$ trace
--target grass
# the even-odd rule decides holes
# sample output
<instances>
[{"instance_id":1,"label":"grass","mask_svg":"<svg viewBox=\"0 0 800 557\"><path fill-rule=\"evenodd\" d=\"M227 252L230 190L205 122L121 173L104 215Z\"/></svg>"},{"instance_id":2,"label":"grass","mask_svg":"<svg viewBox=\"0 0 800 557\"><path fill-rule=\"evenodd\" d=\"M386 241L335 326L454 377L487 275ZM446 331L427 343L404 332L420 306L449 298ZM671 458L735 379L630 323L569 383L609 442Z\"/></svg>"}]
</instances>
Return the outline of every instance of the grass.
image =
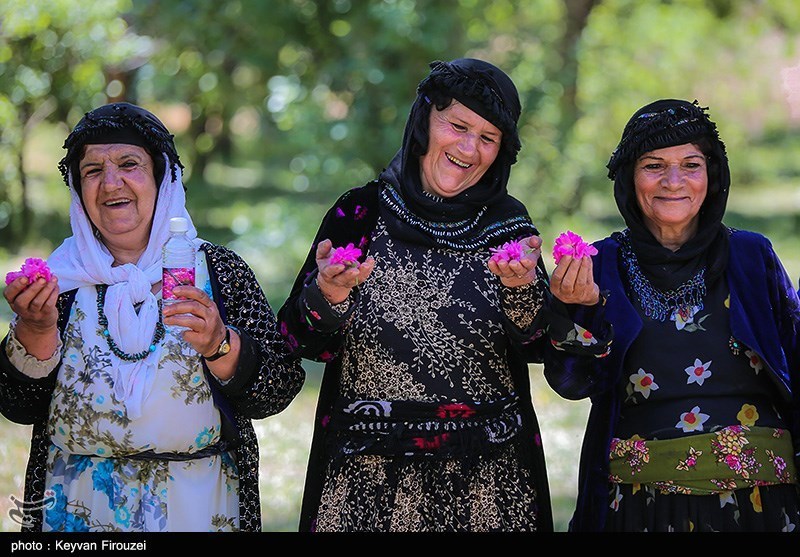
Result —
<instances>
[{"instance_id":1,"label":"grass","mask_svg":"<svg viewBox=\"0 0 800 557\"><path fill-rule=\"evenodd\" d=\"M319 371L308 365L309 374L304 388L285 411L255 423L260 445L260 481L263 529L268 532L296 532L320 377ZM587 405L561 399L544 383L539 366L531 366L532 393L541 425L553 501L553 509L556 531L565 531L574 503L577 474L577 454L583 434ZM0 416L0 435L4 441L0 445L0 532L19 532L19 525L8 516L14 505L10 495L22 500L25 470L31 427L12 423Z\"/></svg>"}]
</instances>

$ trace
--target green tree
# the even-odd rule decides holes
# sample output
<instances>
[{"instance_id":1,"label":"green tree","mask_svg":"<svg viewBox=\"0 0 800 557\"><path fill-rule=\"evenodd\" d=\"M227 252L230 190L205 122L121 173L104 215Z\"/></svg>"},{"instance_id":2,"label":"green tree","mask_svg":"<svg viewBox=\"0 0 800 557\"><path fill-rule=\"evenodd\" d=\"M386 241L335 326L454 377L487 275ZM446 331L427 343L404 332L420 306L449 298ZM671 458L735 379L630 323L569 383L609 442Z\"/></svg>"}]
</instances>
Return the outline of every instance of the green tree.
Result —
<instances>
[{"instance_id":1,"label":"green tree","mask_svg":"<svg viewBox=\"0 0 800 557\"><path fill-rule=\"evenodd\" d=\"M29 240L35 227L30 202L31 181L24 159L31 131L43 121L65 122L73 115L73 109L104 100L114 82L107 76L115 69L131 63L148 50L127 33L127 27L121 15L130 5L123 0L113 0L77 4L68 0L4 0L0 5L0 165L0 228L6 241L11 245Z\"/></svg>"}]
</instances>

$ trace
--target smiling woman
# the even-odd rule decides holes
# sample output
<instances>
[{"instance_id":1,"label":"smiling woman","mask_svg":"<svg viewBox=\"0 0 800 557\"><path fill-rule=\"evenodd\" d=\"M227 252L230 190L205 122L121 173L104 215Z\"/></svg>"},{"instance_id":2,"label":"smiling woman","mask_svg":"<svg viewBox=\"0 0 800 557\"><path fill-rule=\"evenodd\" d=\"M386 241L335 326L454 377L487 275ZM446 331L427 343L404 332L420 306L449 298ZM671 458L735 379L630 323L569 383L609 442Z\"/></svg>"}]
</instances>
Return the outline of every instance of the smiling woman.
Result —
<instances>
[{"instance_id":1,"label":"smiling woman","mask_svg":"<svg viewBox=\"0 0 800 557\"><path fill-rule=\"evenodd\" d=\"M305 376L298 358L288 355L272 311L250 267L233 251L199 239L186 207L181 163L170 133L153 113L129 103L112 103L88 112L65 141L66 154L58 166L71 194L70 219L73 234L47 259L53 277L15 278L3 292L13 314L9 333L0 344L0 412L10 421L33 426L20 519L23 530L68 531L260 531L259 448L252 421L284 410L300 390ZM162 249L173 217L183 217L198 251L195 286L180 286L173 290L183 300L161 309ZM182 325L183 333L165 329L164 325Z\"/></svg>"},{"instance_id":2,"label":"smiling woman","mask_svg":"<svg viewBox=\"0 0 800 557\"><path fill-rule=\"evenodd\" d=\"M768 239L757 233L730 228L723 223L731 182L727 153L715 124L698 102L664 98L641 108L630 119L608 164L616 202L627 228L595 243L598 254L578 262L564 257L552 274L551 291L565 304L558 309L583 326L583 338L613 335L612 351L601 359L587 352L574 332L560 336L551 328L554 343L545 356L545 375L552 388L568 399L592 399L582 448L577 505L569 528L574 531L794 531L800 524L800 492L795 463L800 432L798 413L800 302L793 284ZM580 290L602 291L604 295L593 305L569 299Z\"/></svg>"},{"instance_id":3,"label":"smiling woman","mask_svg":"<svg viewBox=\"0 0 800 557\"><path fill-rule=\"evenodd\" d=\"M517 125L521 108L515 85L502 70L480 59L432 62L430 74L419 83L399 151L383 173L367 185L346 191L326 215L279 317L280 325L294 354L325 363L306 477L300 528L306 531L550 531L553 527L540 431L532 403L527 362L540 360L544 342L541 310L548 276L540 257L541 239L524 206L507 193L507 183L520 146ZM352 244L363 254L346 265L335 257L336 250ZM514 241L516 257L492 257Z\"/></svg>"}]
</instances>

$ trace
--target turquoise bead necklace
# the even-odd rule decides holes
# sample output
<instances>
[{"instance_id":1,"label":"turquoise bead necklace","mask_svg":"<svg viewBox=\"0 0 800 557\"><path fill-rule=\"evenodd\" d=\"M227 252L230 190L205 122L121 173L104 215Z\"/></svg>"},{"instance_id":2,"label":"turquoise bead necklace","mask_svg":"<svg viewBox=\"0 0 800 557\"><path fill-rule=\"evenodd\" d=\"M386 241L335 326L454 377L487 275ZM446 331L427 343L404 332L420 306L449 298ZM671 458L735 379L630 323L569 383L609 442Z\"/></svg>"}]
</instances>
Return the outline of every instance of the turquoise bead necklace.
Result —
<instances>
[{"instance_id":1,"label":"turquoise bead necklace","mask_svg":"<svg viewBox=\"0 0 800 557\"><path fill-rule=\"evenodd\" d=\"M103 326L102 334L105 338L111 351L123 361L132 362L143 360L151 353L155 351L157 346L164 337L165 333L161 310L161 304L159 301L159 318L154 333L152 341L148 348L137 353L129 354L121 350L111 336L108 327L108 319L104 312L104 305L106 293L108 285L97 285L97 299L98 321L102 328Z\"/></svg>"}]
</instances>

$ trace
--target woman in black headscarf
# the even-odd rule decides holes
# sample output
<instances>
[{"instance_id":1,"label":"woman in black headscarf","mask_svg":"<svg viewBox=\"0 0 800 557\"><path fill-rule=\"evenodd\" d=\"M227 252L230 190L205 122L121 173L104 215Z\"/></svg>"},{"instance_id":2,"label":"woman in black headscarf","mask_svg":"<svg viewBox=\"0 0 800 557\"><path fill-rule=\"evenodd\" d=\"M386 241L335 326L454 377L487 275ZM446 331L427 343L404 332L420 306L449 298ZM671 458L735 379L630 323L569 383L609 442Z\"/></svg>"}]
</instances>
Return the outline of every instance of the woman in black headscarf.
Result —
<instances>
[{"instance_id":1,"label":"woman in black headscarf","mask_svg":"<svg viewBox=\"0 0 800 557\"><path fill-rule=\"evenodd\" d=\"M545 374L552 387L567 399L593 398L582 451L577 506L570 527L575 531L792 531L800 522L795 456L800 440L798 397L800 306L795 289L767 239L756 233L729 228L722 223L730 186L727 154L714 123L697 103L668 99L649 104L633 114L608 165L616 201L627 227L596 243L597 256L581 259L563 258L552 274L551 292L567 305L558 308L566 323L573 321L601 338L615 337L610 352L599 358L583 355L581 343L551 327L553 346L545 356Z\"/></svg>"},{"instance_id":2,"label":"woman in black headscarf","mask_svg":"<svg viewBox=\"0 0 800 557\"><path fill-rule=\"evenodd\" d=\"M520 146L517 130L520 106L516 88L508 76L490 63L473 59L431 63L431 73L422 80L406 126L401 150L376 180L345 193L326 214L290 296L278 314L283 333L297 355L325 362L299 527L304 531L546 531L552 529L548 488L539 431L531 400L527 362L542 359L541 311L548 276L538 254L542 242L523 205L506 192L509 173ZM339 250L351 244L364 255L341 256Z\"/></svg>"}]
</instances>

